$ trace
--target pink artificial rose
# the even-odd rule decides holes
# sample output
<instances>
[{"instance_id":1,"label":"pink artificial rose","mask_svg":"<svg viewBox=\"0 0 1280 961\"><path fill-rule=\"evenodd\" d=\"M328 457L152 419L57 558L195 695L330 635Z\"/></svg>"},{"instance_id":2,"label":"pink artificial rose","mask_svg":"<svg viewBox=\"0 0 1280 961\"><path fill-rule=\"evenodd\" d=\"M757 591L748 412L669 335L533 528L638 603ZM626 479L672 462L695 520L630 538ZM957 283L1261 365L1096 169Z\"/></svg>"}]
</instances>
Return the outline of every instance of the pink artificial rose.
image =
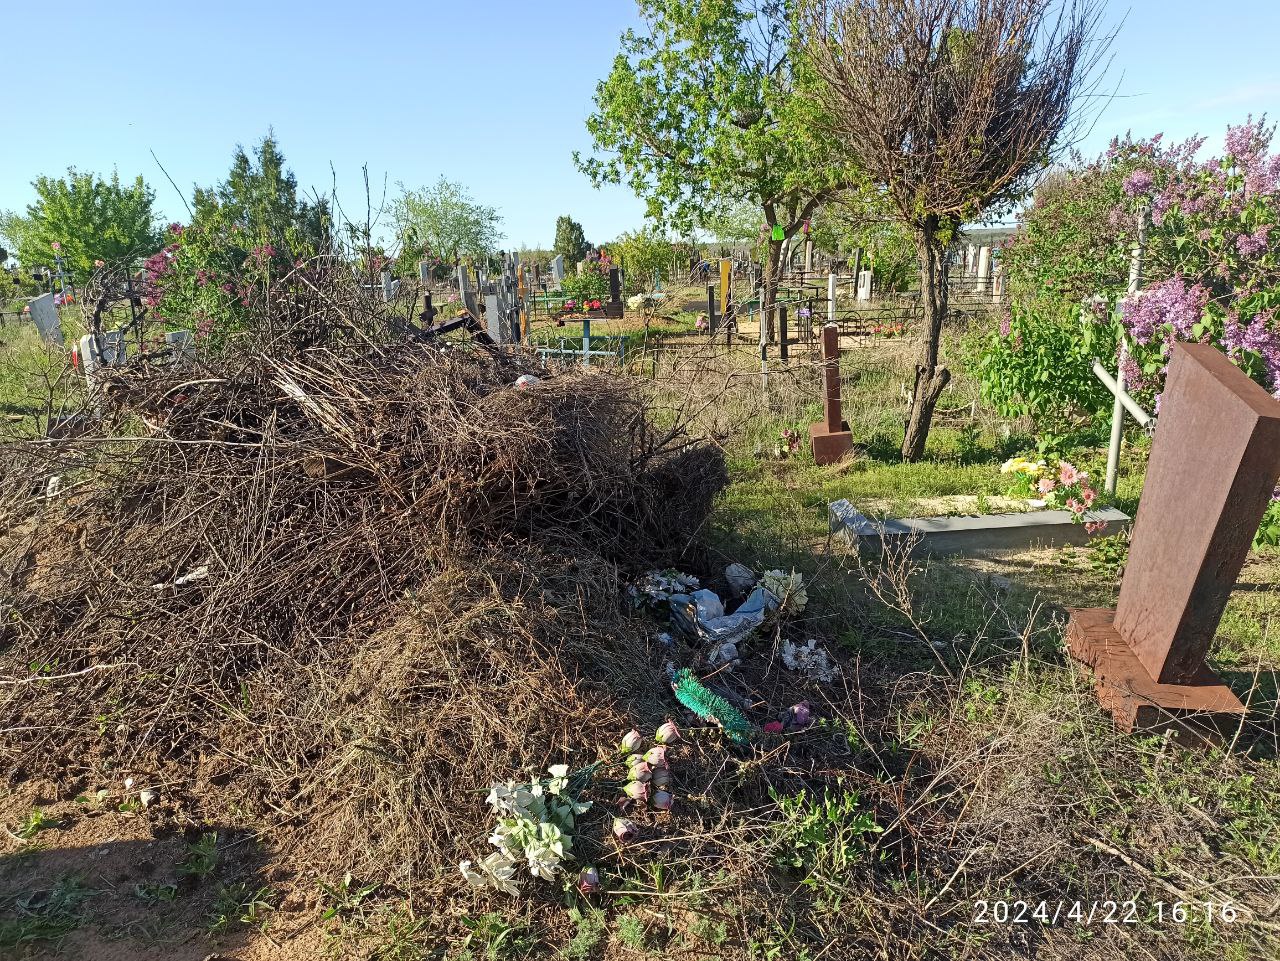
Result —
<instances>
[{"instance_id":1,"label":"pink artificial rose","mask_svg":"<svg viewBox=\"0 0 1280 961\"><path fill-rule=\"evenodd\" d=\"M597 892L601 886L598 870L594 867L586 867L580 872L578 886L580 891L584 894L589 894Z\"/></svg>"},{"instance_id":2,"label":"pink artificial rose","mask_svg":"<svg viewBox=\"0 0 1280 961\"><path fill-rule=\"evenodd\" d=\"M661 767L652 770L651 777L651 783L654 788L665 788L670 784L671 780L670 767Z\"/></svg>"},{"instance_id":3,"label":"pink artificial rose","mask_svg":"<svg viewBox=\"0 0 1280 961\"><path fill-rule=\"evenodd\" d=\"M643 743L643 738L637 730L631 729L622 739L620 745L622 752L630 754L638 750Z\"/></svg>"},{"instance_id":4,"label":"pink artificial rose","mask_svg":"<svg viewBox=\"0 0 1280 961\"><path fill-rule=\"evenodd\" d=\"M666 766L667 762L665 754L666 748L661 744L650 749L644 756L644 761L655 767L659 767Z\"/></svg>"},{"instance_id":5,"label":"pink artificial rose","mask_svg":"<svg viewBox=\"0 0 1280 961\"><path fill-rule=\"evenodd\" d=\"M619 840L625 842L631 841L637 836L638 828L634 821L624 818L614 818L612 826L612 831L615 837Z\"/></svg>"},{"instance_id":6,"label":"pink artificial rose","mask_svg":"<svg viewBox=\"0 0 1280 961\"><path fill-rule=\"evenodd\" d=\"M61 246L60 242L55 241L50 245L54 251L61 251Z\"/></svg>"},{"instance_id":7,"label":"pink artificial rose","mask_svg":"<svg viewBox=\"0 0 1280 961\"><path fill-rule=\"evenodd\" d=\"M668 720L659 727L655 735L655 741L659 744L672 744L677 743L680 739L680 731L674 722Z\"/></svg>"},{"instance_id":8,"label":"pink artificial rose","mask_svg":"<svg viewBox=\"0 0 1280 961\"><path fill-rule=\"evenodd\" d=\"M622 789L625 796L633 800L643 801L647 800L649 792L648 784L637 781L631 781Z\"/></svg>"},{"instance_id":9,"label":"pink artificial rose","mask_svg":"<svg viewBox=\"0 0 1280 961\"><path fill-rule=\"evenodd\" d=\"M655 809L662 811L669 811L673 805L674 801L673 795L669 792L664 790L657 790L653 793L652 804Z\"/></svg>"},{"instance_id":10,"label":"pink artificial rose","mask_svg":"<svg viewBox=\"0 0 1280 961\"><path fill-rule=\"evenodd\" d=\"M651 777L651 769L649 764L643 761L630 765L628 774L630 779L634 781L645 782L649 781Z\"/></svg>"}]
</instances>

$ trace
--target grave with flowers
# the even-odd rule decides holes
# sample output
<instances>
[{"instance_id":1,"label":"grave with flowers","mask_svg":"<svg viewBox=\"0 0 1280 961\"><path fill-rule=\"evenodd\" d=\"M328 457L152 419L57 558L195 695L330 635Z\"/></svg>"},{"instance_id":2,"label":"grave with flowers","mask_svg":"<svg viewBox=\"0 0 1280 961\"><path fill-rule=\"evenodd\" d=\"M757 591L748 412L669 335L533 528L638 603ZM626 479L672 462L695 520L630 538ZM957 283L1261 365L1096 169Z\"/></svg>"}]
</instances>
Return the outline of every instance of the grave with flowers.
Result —
<instances>
[{"instance_id":1,"label":"grave with flowers","mask_svg":"<svg viewBox=\"0 0 1280 961\"><path fill-rule=\"evenodd\" d=\"M967 554L1087 544L1093 537L1120 532L1129 526L1129 516L1104 502L1089 474L1067 461L1014 457L1002 464L1001 473L1009 479L1009 496L1025 503L1026 511L963 516L876 519L865 516L846 498L829 504L831 530L854 545L892 546L909 543L914 551L935 554Z\"/></svg>"}]
</instances>

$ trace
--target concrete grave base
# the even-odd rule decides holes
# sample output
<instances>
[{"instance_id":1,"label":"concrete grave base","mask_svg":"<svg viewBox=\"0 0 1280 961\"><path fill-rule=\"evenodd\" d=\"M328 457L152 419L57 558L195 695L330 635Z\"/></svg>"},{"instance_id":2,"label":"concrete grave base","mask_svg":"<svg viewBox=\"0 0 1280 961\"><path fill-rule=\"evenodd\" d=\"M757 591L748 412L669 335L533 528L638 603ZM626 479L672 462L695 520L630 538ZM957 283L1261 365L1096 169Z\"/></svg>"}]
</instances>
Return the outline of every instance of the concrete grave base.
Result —
<instances>
[{"instance_id":1,"label":"concrete grave base","mask_svg":"<svg viewBox=\"0 0 1280 961\"><path fill-rule=\"evenodd\" d=\"M810 424L810 430L812 450L815 461L818 465L827 465L836 463L851 451L853 444L851 431L848 422L841 422L842 431L836 432L828 431L825 422Z\"/></svg>"},{"instance_id":2,"label":"concrete grave base","mask_svg":"<svg viewBox=\"0 0 1280 961\"><path fill-rule=\"evenodd\" d=\"M1154 732L1169 730L1216 739L1235 730L1247 711L1239 699L1207 666L1201 665L1192 680L1186 683L1168 684L1154 680L1116 630L1113 610L1098 608L1070 609L1070 619L1065 638L1070 656L1093 669L1099 702L1113 716L1120 730Z\"/></svg>"},{"instance_id":3,"label":"concrete grave base","mask_svg":"<svg viewBox=\"0 0 1280 961\"><path fill-rule=\"evenodd\" d=\"M910 518L875 520L862 515L848 500L843 499L829 504L831 530L854 543L865 537L872 545L905 543L914 540L914 551L933 554L958 554L1021 550L1031 548L1087 544L1093 537L1115 534L1130 526L1130 518L1122 512L1109 507L1085 514L1090 521L1106 521L1107 527L1097 535L1091 535L1082 524L1074 523L1072 512L1064 510L1044 510L1021 513L952 517Z\"/></svg>"}]
</instances>

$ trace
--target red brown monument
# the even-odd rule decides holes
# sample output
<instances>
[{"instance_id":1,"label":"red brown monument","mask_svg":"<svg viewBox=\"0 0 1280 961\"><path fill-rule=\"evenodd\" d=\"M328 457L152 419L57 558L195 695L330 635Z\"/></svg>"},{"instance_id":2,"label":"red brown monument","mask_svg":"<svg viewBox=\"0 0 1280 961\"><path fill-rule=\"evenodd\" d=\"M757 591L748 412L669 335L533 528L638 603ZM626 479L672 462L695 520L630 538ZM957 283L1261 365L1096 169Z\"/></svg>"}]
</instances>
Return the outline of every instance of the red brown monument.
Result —
<instances>
[{"instance_id":1,"label":"red brown monument","mask_svg":"<svg viewBox=\"0 0 1280 961\"><path fill-rule=\"evenodd\" d=\"M848 423L842 419L841 398L839 371L839 334L836 324L828 324L822 328L822 342L824 394L824 419L810 426L811 444L815 462L820 465L836 463L852 449L852 436Z\"/></svg>"},{"instance_id":2,"label":"red brown monument","mask_svg":"<svg viewBox=\"0 0 1280 961\"><path fill-rule=\"evenodd\" d=\"M1158 424L1116 611L1084 608L1072 611L1066 639L1071 655L1094 668L1100 700L1124 730L1161 728L1191 720L1224 729L1246 712L1238 698L1203 662L1280 473L1280 403L1207 343L1174 346Z\"/></svg>"}]
</instances>

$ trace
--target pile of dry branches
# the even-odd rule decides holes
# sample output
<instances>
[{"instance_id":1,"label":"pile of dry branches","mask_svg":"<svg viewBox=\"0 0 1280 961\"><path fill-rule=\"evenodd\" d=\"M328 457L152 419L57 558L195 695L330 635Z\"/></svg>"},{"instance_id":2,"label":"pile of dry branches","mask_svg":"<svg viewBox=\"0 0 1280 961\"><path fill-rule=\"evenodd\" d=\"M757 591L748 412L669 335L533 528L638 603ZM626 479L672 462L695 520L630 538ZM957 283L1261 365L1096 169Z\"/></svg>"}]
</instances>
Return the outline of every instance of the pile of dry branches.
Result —
<instances>
[{"instance_id":1,"label":"pile of dry branches","mask_svg":"<svg viewBox=\"0 0 1280 961\"><path fill-rule=\"evenodd\" d=\"M639 566L675 562L690 546L726 476L719 449L688 438L679 425L655 428L633 379L573 372L517 389L526 359L477 349L406 344L360 351L316 349L285 357L229 351L185 369L125 366L101 384L101 412L76 439L24 439L8 443L0 467L0 582L7 607L0 633L0 710L10 722L0 737L0 765L15 778L40 775L98 785L127 771L189 790L211 782L291 817L313 804L361 807L394 796L418 806L456 790L389 787L374 773L351 779L373 759L395 778L453 776L476 788L564 750L578 674L605 688L619 680L571 739L579 747L603 725L616 737L618 699L660 699L663 685L643 646L617 640L628 624L618 579ZM439 854L409 827L416 846L409 868ZM410 742L430 751L433 764L407 766ZM322 842L349 857L354 849L340 830ZM40 497L50 476L60 477L57 496Z\"/></svg>"}]
</instances>

